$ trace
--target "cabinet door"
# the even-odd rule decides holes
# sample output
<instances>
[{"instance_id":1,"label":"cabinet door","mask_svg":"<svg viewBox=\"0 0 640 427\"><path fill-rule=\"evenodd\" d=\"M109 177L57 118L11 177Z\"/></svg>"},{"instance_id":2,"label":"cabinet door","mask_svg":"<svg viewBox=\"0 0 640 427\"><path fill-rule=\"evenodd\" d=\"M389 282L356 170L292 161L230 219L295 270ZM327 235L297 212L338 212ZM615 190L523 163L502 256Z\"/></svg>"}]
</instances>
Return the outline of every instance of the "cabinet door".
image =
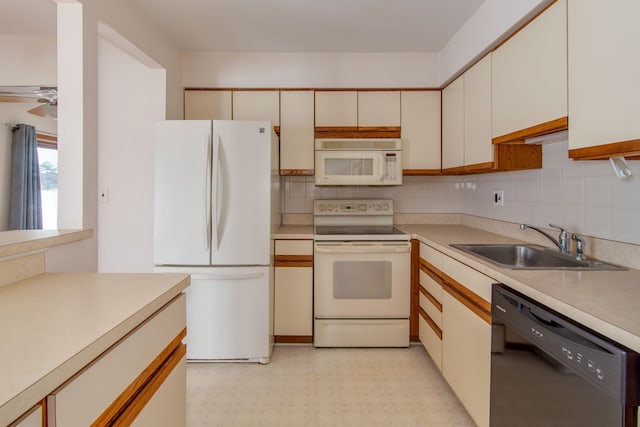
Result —
<instances>
[{"instance_id":1,"label":"cabinet door","mask_svg":"<svg viewBox=\"0 0 640 427\"><path fill-rule=\"evenodd\" d=\"M442 353L443 375L478 426L489 427L490 390L491 344L491 326L446 291L443 296L443 344Z\"/></svg>"},{"instance_id":2,"label":"cabinet door","mask_svg":"<svg viewBox=\"0 0 640 427\"><path fill-rule=\"evenodd\" d=\"M442 95L442 170L446 169L462 167L464 163L464 82L463 75L455 80L443 90Z\"/></svg>"},{"instance_id":3,"label":"cabinet door","mask_svg":"<svg viewBox=\"0 0 640 427\"><path fill-rule=\"evenodd\" d=\"M281 91L280 96L280 170L289 170L308 171L313 175L314 163L314 91Z\"/></svg>"},{"instance_id":4,"label":"cabinet door","mask_svg":"<svg viewBox=\"0 0 640 427\"><path fill-rule=\"evenodd\" d=\"M267 121L271 122L272 126L276 126L280 125L279 98L279 91L270 91L233 91L233 120L242 120Z\"/></svg>"},{"instance_id":5,"label":"cabinet door","mask_svg":"<svg viewBox=\"0 0 640 427\"><path fill-rule=\"evenodd\" d=\"M358 93L358 126L363 127L375 127L400 126L400 91L364 91Z\"/></svg>"},{"instance_id":6,"label":"cabinet door","mask_svg":"<svg viewBox=\"0 0 640 427\"><path fill-rule=\"evenodd\" d=\"M355 91L315 91L315 125L322 127L356 127L358 124L358 93Z\"/></svg>"},{"instance_id":7,"label":"cabinet door","mask_svg":"<svg viewBox=\"0 0 640 427\"><path fill-rule=\"evenodd\" d=\"M184 95L184 116L185 120L230 120L232 117L232 100L231 91L225 90L185 90Z\"/></svg>"},{"instance_id":8,"label":"cabinet door","mask_svg":"<svg viewBox=\"0 0 640 427\"><path fill-rule=\"evenodd\" d=\"M9 427L43 427L43 409L42 405L37 405L17 420L10 424Z\"/></svg>"},{"instance_id":9,"label":"cabinet door","mask_svg":"<svg viewBox=\"0 0 640 427\"><path fill-rule=\"evenodd\" d=\"M277 341L310 342L313 334L313 240L275 240L275 290L274 331Z\"/></svg>"},{"instance_id":10,"label":"cabinet door","mask_svg":"<svg viewBox=\"0 0 640 427\"><path fill-rule=\"evenodd\" d=\"M559 0L493 52L492 89L492 136L496 137L553 121L567 116L567 43L566 0ZM598 84L607 85L607 81L602 81ZM594 33L604 34L600 31L594 31L592 26Z\"/></svg>"},{"instance_id":11,"label":"cabinet door","mask_svg":"<svg viewBox=\"0 0 640 427\"><path fill-rule=\"evenodd\" d=\"M441 91L402 91L401 96L401 135L403 147L403 169L419 171L439 171L441 167Z\"/></svg>"},{"instance_id":12,"label":"cabinet door","mask_svg":"<svg viewBox=\"0 0 640 427\"><path fill-rule=\"evenodd\" d=\"M640 58L637 53L640 42L640 27L637 20L640 15L640 2L633 0L600 1L596 0L568 0L569 114L572 122L569 131L569 147L573 149L640 139L640 121L637 116L640 109Z\"/></svg>"},{"instance_id":13,"label":"cabinet door","mask_svg":"<svg viewBox=\"0 0 640 427\"><path fill-rule=\"evenodd\" d=\"M494 148L492 143L491 126L491 54L489 54L464 73L464 166L474 165L478 166L482 165L490 167L487 163L494 163Z\"/></svg>"}]
</instances>

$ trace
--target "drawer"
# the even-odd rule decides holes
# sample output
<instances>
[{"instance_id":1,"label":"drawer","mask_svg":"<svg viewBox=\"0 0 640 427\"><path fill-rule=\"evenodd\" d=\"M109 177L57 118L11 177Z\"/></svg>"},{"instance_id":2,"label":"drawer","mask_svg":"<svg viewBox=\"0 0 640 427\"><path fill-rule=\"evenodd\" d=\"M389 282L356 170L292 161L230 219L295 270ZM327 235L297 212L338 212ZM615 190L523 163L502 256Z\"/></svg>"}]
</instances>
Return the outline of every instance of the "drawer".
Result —
<instances>
[{"instance_id":1,"label":"drawer","mask_svg":"<svg viewBox=\"0 0 640 427\"><path fill-rule=\"evenodd\" d=\"M440 371L442 370L442 339L438 335L422 316L419 316L419 338L424 347Z\"/></svg>"},{"instance_id":2,"label":"drawer","mask_svg":"<svg viewBox=\"0 0 640 427\"><path fill-rule=\"evenodd\" d=\"M440 252L425 244L421 242L420 245L420 257L441 271L443 267L443 259L444 255Z\"/></svg>"},{"instance_id":3,"label":"drawer","mask_svg":"<svg viewBox=\"0 0 640 427\"><path fill-rule=\"evenodd\" d=\"M438 302L442 303L442 286L428 275L428 274L421 270L420 271L420 285L426 289Z\"/></svg>"},{"instance_id":4,"label":"drawer","mask_svg":"<svg viewBox=\"0 0 640 427\"><path fill-rule=\"evenodd\" d=\"M442 312L420 291L419 298L420 306L434 322L442 331Z\"/></svg>"},{"instance_id":5,"label":"drawer","mask_svg":"<svg viewBox=\"0 0 640 427\"><path fill-rule=\"evenodd\" d=\"M313 255L313 240L283 240L275 240L275 255Z\"/></svg>"},{"instance_id":6,"label":"drawer","mask_svg":"<svg viewBox=\"0 0 640 427\"><path fill-rule=\"evenodd\" d=\"M61 427L86 426L91 425L120 395L185 328L186 318L185 296L182 294L142 324L129 335L116 344L54 393L48 397L49 425Z\"/></svg>"},{"instance_id":7,"label":"drawer","mask_svg":"<svg viewBox=\"0 0 640 427\"><path fill-rule=\"evenodd\" d=\"M468 289L488 302L491 302L491 285L497 282L496 280L477 271L454 259L444 255L443 262L443 272Z\"/></svg>"}]
</instances>

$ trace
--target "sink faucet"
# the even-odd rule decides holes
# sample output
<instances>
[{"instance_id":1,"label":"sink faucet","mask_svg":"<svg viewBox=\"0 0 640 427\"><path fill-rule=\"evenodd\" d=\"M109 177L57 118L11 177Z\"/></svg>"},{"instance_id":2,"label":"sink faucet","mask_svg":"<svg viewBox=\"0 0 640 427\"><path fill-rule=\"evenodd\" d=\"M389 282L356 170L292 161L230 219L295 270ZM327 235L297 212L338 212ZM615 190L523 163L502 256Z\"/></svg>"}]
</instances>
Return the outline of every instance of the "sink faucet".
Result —
<instances>
[{"instance_id":1,"label":"sink faucet","mask_svg":"<svg viewBox=\"0 0 640 427\"><path fill-rule=\"evenodd\" d=\"M537 227L531 225L525 224L520 224L520 229L524 230L528 228L532 229L540 233L546 237L556 245L559 249L561 253L565 254L569 253L569 239L567 231L563 228L557 225L549 224L552 228L560 229L560 233L558 239L554 238L546 232Z\"/></svg>"},{"instance_id":2,"label":"sink faucet","mask_svg":"<svg viewBox=\"0 0 640 427\"><path fill-rule=\"evenodd\" d=\"M577 234L573 234L571 239L576 241L576 259L579 261L583 261L587 258L584 255L584 247L585 243L584 238L583 236Z\"/></svg>"}]
</instances>

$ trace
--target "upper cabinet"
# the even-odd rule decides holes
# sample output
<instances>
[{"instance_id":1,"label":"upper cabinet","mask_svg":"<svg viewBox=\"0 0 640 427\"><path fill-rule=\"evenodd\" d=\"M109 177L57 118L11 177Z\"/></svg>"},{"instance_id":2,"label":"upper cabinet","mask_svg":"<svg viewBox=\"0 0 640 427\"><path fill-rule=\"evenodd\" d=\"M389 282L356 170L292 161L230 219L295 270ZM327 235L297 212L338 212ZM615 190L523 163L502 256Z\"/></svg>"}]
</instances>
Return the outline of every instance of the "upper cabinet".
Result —
<instances>
[{"instance_id":1,"label":"upper cabinet","mask_svg":"<svg viewBox=\"0 0 640 427\"><path fill-rule=\"evenodd\" d=\"M358 93L358 126L363 127L399 127L401 122L400 111L401 99L399 91L362 91Z\"/></svg>"},{"instance_id":2,"label":"upper cabinet","mask_svg":"<svg viewBox=\"0 0 640 427\"><path fill-rule=\"evenodd\" d=\"M495 144L491 137L492 72L492 55L488 54L443 90L442 99L442 171L446 174L455 174L532 169L541 167L541 147L522 144Z\"/></svg>"},{"instance_id":3,"label":"upper cabinet","mask_svg":"<svg viewBox=\"0 0 640 427\"><path fill-rule=\"evenodd\" d=\"M543 134L567 128L567 7L566 0L559 0L552 5L493 52L492 81L492 136L495 143L521 142L524 138ZM593 38L601 37L606 41L605 32L593 30L601 25L596 25L589 28L594 33ZM600 9L614 9L609 2L601 2ZM596 81L596 84L607 86L613 79ZM590 92L594 87L587 87L585 91ZM577 0L578 5L582 6L582 0ZM609 63L605 65L614 69ZM593 50L600 54L600 50ZM589 3L598 3L596 0ZM607 48L612 48L610 43Z\"/></svg>"},{"instance_id":4,"label":"upper cabinet","mask_svg":"<svg viewBox=\"0 0 640 427\"><path fill-rule=\"evenodd\" d=\"M315 138L351 138L355 137L370 138L400 138L400 91L369 91L317 90L315 96Z\"/></svg>"},{"instance_id":5,"label":"upper cabinet","mask_svg":"<svg viewBox=\"0 0 640 427\"><path fill-rule=\"evenodd\" d=\"M640 42L640 27L637 22L640 15L640 3L636 0L568 0L568 56L569 112L571 123L569 130L569 156L575 159L594 159L615 156L640 154L640 122L637 115L640 110L640 57L637 53Z\"/></svg>"},{"instance_id":6,"label":"upper cabinet","mask_svg":"<svg viewBox=\"0 0 640 427\"><path fill-rule=\"evenodd\" d=\"M440 173L441 165L441 90L401 91L401 133L403 152L403 169L405 175L436 175Z\"/></svg>"},{"instance_id":7,"label":"upper cabinet","mask_svg":"<svg viewBox=\"0 0 640 427\"><path fill-rule=\"evenodd\" d=\"M190 90L188 89L184 91L184 118L187 120L230 120L232 117L232 92L229 90Z\"/></svg>"},{"instance_id":8,"label":"upper cabinet","mask_svg":"<svg viewBox=\"0 0 640 427\"><path fill-rule=\"evenodd\" d=\"M484 169L493 167L494 155L494 149L491 137L491 112L492 100L491 85L492 55L488 54L464 74L464 165L466 169Z\"/></svg>"},{"instance_id":9,"label":"upper cabinet","mask_svg":"<svg viewBox=\"0 0 640 427\"><path fill-rule=\"evenodd\" d=\"M464 75L459 77L446 87L442 92L442 170L445 172L455 173L462 172L464 163Z\"/></svg>"},{"instance_id":10,"label":"upper cabinet","mask_svg":"<svg viewBox=\"0 0 640 427\"><path fill-rule=\"evenodd\" d=\"M280 94L280 174L285 175L314 175L314 92L310 90L283 90Z\"/></svg>"},{"instance_id":11,"label":"upper cabinet","mask_svg":"<svg viewBox=\"0 0 640 427\"><path fill-rule=\"evenodd\" d=\"M241 90L239 91L233 91L233 114L232 116L234 120L265 120L271 122L272 126L280 126L280 121L279 90Z\"/></svg>"},{"instance_id":12,"label":"upper cabinet","mask_svg":"<svg viewBox=\"0 0 640 427\"><path fill-rule=\"evenodd\" d=\"M356 127L358 124L358 93L355 91L316 91L315 96L315 126L322 127Z\"/></svg>"}]
</instances>

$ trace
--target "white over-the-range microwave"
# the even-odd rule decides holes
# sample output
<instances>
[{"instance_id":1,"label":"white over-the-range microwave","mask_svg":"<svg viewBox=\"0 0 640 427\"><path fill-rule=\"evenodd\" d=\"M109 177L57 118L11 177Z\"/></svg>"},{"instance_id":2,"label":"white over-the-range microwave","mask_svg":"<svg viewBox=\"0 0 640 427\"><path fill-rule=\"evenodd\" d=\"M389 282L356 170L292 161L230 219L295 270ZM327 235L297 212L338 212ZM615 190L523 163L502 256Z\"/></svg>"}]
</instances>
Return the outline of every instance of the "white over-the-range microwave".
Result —
<instances>
[{"instance_id":1,"label":"white over-the-range microwave","mask_svg":"<svg viewBox=\"0 0 640 427\"><path fill-rule=\"evenodd\" d=\"M368 138L364 139L315 139L315 185L369 185L373 186L390 185L402 185L402 156L401 139Z\"/></svg>"}]
</instances>

